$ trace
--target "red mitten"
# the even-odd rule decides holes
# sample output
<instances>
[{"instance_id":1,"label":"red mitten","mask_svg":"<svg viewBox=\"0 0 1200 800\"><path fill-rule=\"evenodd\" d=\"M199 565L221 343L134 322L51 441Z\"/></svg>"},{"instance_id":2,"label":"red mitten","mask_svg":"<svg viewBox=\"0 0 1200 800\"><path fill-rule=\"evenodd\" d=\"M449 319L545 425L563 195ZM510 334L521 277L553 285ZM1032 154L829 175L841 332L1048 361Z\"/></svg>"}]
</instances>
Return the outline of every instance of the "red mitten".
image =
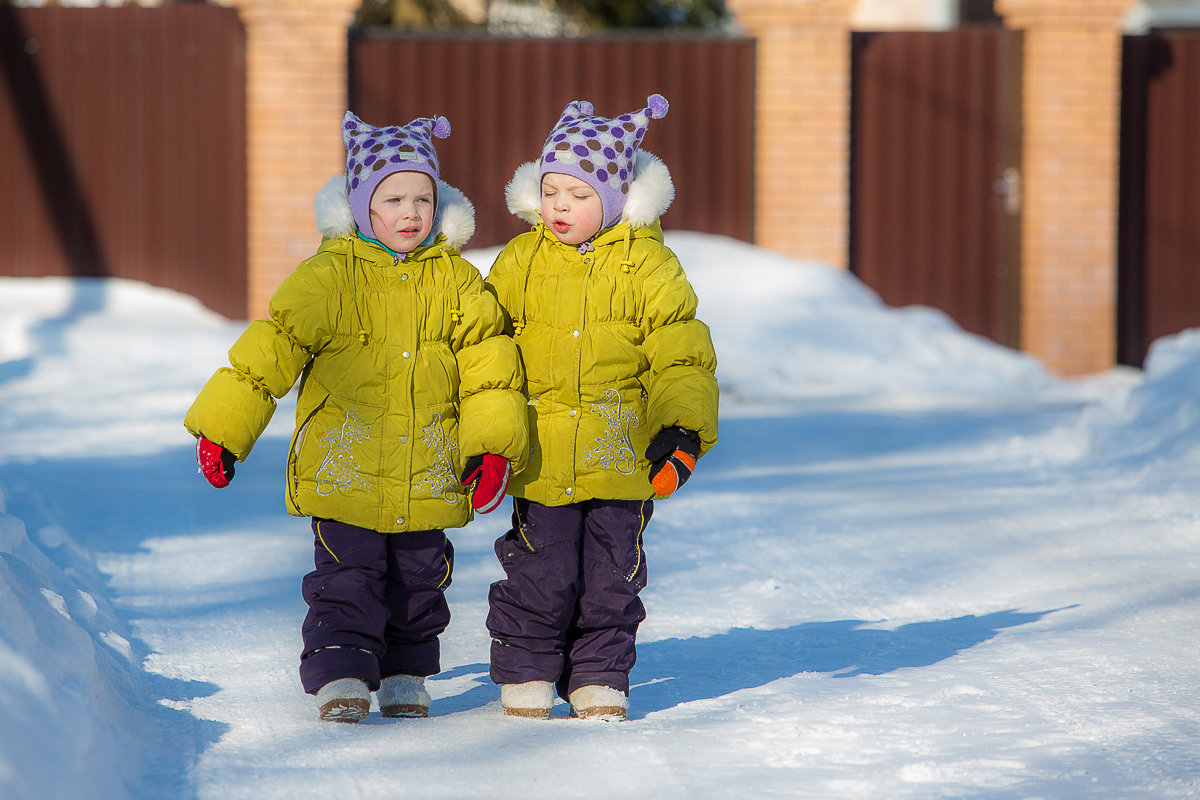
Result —
<instances>
[{"instance_id":1,"label":"red mitten","mask_svg":"<svg viewBox=\"0 0 1200 800\"><path fill-rule=\"evenodd\" d=\"M221 446L214 443L203 437L197 437L197 461L200 472L214 488L223 488L227 486L234 476L235 457Z\"/></svg>"},{"instance_id":2,"label":"red mitten","mask_svg":"<svg viewBox=\"0 0 1200 800\"><path fill-rule=\"evenodd\" d=\"M700 440L697 433L681 427L676 426L662 429L654 438L646 451L646 458L651 462L650 481L657 496L667 497L682 486L690 477L695 467L700 451Z\"/></svg>"},{"instance_id":3,"label":"red mitten","mask_svg":"<svg viewBox=\"0 0 1200 800\"><path fill-rule=\"evenodd\" d=\"M461 482L464 486L476 484L472 494L472 504L474 509L481 513L487 513L498 507L505 495L510 472L509 461L504 457L491 454L476 455L469 459L463 471Z\"/></svg>"}]
</instances>

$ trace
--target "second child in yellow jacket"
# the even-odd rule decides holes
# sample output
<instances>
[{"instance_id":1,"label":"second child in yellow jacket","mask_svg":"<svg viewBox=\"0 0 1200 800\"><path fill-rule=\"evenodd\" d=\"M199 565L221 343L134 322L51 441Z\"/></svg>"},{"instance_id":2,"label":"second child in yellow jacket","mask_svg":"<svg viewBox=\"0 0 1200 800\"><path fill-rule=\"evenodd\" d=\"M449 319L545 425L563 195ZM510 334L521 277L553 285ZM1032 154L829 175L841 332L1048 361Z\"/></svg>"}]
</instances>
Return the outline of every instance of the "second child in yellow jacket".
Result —
<instances>
[{"instance_id":1,"label":"second child in yellow jacket","mask_svg":"<svg viewBox=\"0 0 1200 800\"><path fill-rule=\"evenodd\" d=\"M715 354L707 326L697 316L698 301L675 254L664 245L659 218L673 200L674 188L665 164L639 147L649 121L666 115L667 100L654 94L647 108L609 119L595 115L588 101L569 103L545 143L539 160L519 167L507 190L508 209L534 227L511 241L498 256L486 279L508 314L526 372L531 448L529 465L509 486L514 499L513 527L495 546L507 578L492 585L487 623L492 639L491 677L501 686L502 707L510 715L549 717L555 685L576 716L624 719L628 705L628 676L635 659L635 634L645 612L638 595L647 580L642 538L656 499L668 496L688 478L697 460L717 442L718 395Z\"/></svg>"}]
</instances>

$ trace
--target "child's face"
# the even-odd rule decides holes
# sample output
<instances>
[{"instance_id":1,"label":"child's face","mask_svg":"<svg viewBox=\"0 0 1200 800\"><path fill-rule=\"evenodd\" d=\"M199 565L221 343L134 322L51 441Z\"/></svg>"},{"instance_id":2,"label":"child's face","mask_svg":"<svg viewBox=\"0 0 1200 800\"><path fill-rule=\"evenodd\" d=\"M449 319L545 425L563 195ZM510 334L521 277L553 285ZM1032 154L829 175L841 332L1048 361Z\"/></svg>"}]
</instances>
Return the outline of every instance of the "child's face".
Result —
<instances>
[{"instance_id":1,"label":"child's face","mask_svg":"<svg viewBox=\"0 0 1200 800\"><path fill-rule=\"evenodd\" d=\"M575 177L559 173L546 173L541 180L541 207L542 219L558 240L566 244L580 244L591 238L600 228L604 217L601 198L587 183Z\"/></svg>"},{"instance_id":2,"label":"child's face","mask_svg":"<svg viewBox=\"0 0 1200 800\"><path fill-rule=\"evenodd\" d=\"M369 209L372 226L375 238L397 253L405 254L412 251L426 239L432 227L435 208L435 197L432 179L423 173L403 171L391 174L379 183L372 196Z\"/></svg>"}]
</instances>

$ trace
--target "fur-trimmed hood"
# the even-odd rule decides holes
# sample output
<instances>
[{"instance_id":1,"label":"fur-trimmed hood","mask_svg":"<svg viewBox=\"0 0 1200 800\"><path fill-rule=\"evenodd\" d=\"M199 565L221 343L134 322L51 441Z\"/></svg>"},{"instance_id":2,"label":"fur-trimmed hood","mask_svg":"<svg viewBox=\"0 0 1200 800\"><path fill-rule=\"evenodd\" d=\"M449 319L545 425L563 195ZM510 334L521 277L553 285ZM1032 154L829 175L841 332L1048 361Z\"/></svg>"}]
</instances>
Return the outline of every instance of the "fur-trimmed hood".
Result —
<instances>
[{"instance_id":1,"label":"fur-trimmed hood","mask_svg":"<svg viewBox=\"0 0 1200 800\"><path fill-rule=\"evenodd\" d=\"M446 246L459 251L473 235L476 227L474 207L461 191L438 179L437 186L437 207L431 232L432 241L444 234ZM346 194L345 175L339 175L330 179L318 193L314 203L314 209L318 231L326 238L340 238L353 235L358 231Z\"/></svg>"},{"instance_id":2,"label":"fur-trimmed hood","mask_svg":"<svg viewBox=\"0 0 1200 800\"><path fill-rule=\"evenodd\" d=\"M637 157L635 179L631 182L621 217L617 224L625 223L636 229L652 225L670 206L674 198L675 190L668 168L659 158L645 151L639 151ZM541 182L539 161L530 161L518 167L504 191L509 212L534 226L541 222Z\"/></svg>"}]
</instances>

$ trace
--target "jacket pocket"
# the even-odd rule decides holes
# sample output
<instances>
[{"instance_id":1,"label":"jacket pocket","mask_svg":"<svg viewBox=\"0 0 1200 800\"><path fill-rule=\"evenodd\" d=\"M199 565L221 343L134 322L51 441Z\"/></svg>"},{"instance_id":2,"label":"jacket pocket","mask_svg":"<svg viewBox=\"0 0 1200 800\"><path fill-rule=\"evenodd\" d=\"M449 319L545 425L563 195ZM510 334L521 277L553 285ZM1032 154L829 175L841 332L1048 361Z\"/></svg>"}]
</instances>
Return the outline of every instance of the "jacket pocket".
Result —
<instances>
[{"instance_id":1,"label":"jacket pocket","mask_svg":"<svg viewBox=\"0 0 1200 800\"><path fill-rule=\"evenodd\" d=\"M314 399L313 410L305 416L289 455L293 462L290 471L294 488L294 503L303 515L335 518L348 521L361 518L366 509L374 509L379 492L378 482L382 473L380 462L382 451L380 441L382 413L380 409L351 402L336 395L323 392Z\"/></svg>"},{"instance_id":2,"label":"jacket pocket","mask_svg":"<svg viewBox=\"0 0 1200 800\"><path fill-rule=\"evenodd\" d=\"M432 499L441 500L448 504L456 504L468 493L459 480L463 464L458 445L458 426L453 406L447 403L441 406L441 411L431 412L419 429L419 443L415 448L413 463L412 497L419 500Z\"/></svg>"},{"instance_id":3,"label":"jacket pocket","mask_svg":"<svg viewBox=\"0 0 1200 800\"><path fill-rule=\"evenodd\" d=\"M313 420L324 407L328 401L329 397L328 393L322 393L314 406L307 413L297 414L301 421L298 425L292 437L288 453L287 467L288 483L288 498L290 509L301 514L299 507L300 457L301 451L309 436Z\"/></svg>"}]
</instances>

